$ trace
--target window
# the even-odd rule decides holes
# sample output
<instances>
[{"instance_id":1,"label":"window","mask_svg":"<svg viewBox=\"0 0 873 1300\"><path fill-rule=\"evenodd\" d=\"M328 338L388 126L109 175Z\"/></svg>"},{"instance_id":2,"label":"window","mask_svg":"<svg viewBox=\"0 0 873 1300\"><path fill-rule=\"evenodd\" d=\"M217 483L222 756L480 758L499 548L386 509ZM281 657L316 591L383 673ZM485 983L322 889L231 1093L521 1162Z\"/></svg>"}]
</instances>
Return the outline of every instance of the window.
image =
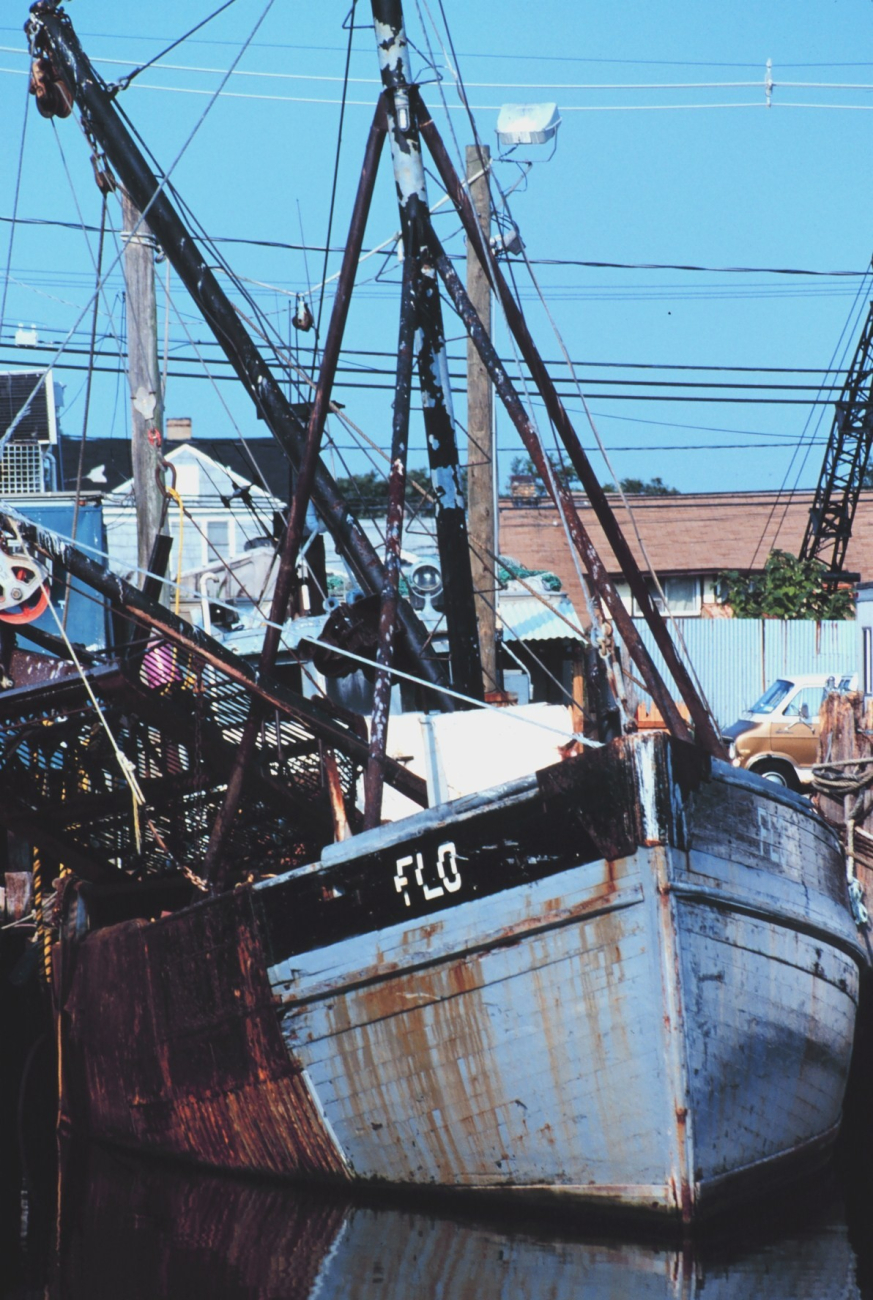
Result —
<instances>
[{"instance_id":1,"label":"window","mask_svg":"<svg viewBox=\"0 0 873 1300\"><path fill-rule=\"evenodd\" d=\"M692 576L661 578L661 584L672 615L684 617L699 615L702 601L701 582L700 578ZM635 617L642 617L642 612L638 603L631 595L628 583L618 582L615 587L625 605ZM665 607L653 579L647 579L647 585L653 601L657 608L664 614Z\"/></svg>"},{"instance_id":2,"label":"window","mask_svg":"<svg viewBox=\"0 0 873 1300\"><path fill-rule=\"evenodd\" d=\"M770 714L781 704L792 688L793 682L779 678L767 690L751 707L750 714Z\"/></svg>"},{"instance_id":3,"label":"window","mask_svg":"<svg viewBox=\"0 0 873 1300\"><path fill-rule=\"evenodd\" d=\"M827 692L820 686L809 686L798 691L785 708L784 716L788 718L798 718L811 723L817 722L820 709Z\"/></svg>"},{"instance_id":4,"label":"window","mask_svg":"<svg viewBox=\"0 0 873 1300\"><path fill-rule=\"evenodd\" d=\"M206 532L208 544L208 557L207 562L211 562L218 558L229 558L230 525L228 520L209 520L206 526Z\"/></svg>"},{"instance_id":5,"label":"window","mask_svg":"<svg viewBox=\"0 0 873 1300\"><path fill-rule=\"evenodd\" d=\"M863 673L864 677L863 688L865 694L873 693L873 627L863 627Z\"/></svg>"}]
</instances>

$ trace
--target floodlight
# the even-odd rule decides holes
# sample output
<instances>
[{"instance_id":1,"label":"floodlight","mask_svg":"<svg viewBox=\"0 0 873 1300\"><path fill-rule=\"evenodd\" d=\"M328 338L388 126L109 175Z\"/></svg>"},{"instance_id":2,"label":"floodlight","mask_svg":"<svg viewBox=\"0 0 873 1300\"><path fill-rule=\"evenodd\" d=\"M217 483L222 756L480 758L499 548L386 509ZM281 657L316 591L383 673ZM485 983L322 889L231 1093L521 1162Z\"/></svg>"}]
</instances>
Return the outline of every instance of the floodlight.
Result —
<instances>
[{"instance_id":1,"label":"floodlight","mask_svg":"<svg viewBox=\"0 0 873 1300\"><path fill-rule=\"evenodd\" d=\"M499 112L496 132L500 148L509 148L521 145L536 145L548 143L554 138L561 123L561 119L556 103L542 103L538 104L504 104Z\"/></svg>"}]
</instances>

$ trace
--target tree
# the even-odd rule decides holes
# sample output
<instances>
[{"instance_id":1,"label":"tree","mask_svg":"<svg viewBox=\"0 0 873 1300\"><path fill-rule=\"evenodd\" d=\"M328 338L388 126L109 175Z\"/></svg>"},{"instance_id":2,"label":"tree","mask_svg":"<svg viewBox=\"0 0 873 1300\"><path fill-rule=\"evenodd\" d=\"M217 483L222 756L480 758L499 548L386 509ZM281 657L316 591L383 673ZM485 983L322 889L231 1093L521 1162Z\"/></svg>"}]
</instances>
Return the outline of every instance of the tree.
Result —
<instances>
[{"instance_id":1,"label":"tree","mask_svg":"<svg viewBox=\"0 0 873 1300\"><path fill-rule=\"evenodd\" d=\"M380 517L386 514L388 497L388 480L385 474L375 470L337 479L337 487L353 512L360 517ZM432 514L434 509L432 501L427 500L411 485L416 484L432 496L432 487L429 470L421 468L407 470L405 494L407 509L414 509L417 513Z\"/></svg>"},{"instance_id":2,"label":"tree","mask_svg":"<svg viewBox=\"0 0 873 1300\"><path fill-rule=\"evenodd\" d=\"M767 617L791 619L846 619L854 616L853 592L844 588L829 591L823 584L824 565L813 559L801 560L785 551L773 550L768 557L762 574L744 574L736 570L722 571L717 580L721 591L736 617L754 618Z\"/></svg>"},{"instance_id":3,"label":"tree","mask_svg":"<svg viewBox=\"0 0 873 1300\"><path fill-rule=\"evenodd\" d=\"M579 477L571 463L562 454L551 452L548 457L549 463L556 478L566 486L572 486L579 483ZM530 456L516 455L510 463L510 473L514 476L518 475L531 476L539 480L539 472Z\"/></svg>"},{"instance_id":4,"label":"tree","mask_svg":"<svg viewBox=\"0 0 873 1300\"><path fill-rule=\"evenodd\" d=\"M626 495L666 496L679 495L679 490L666 484L657 476L647 481L630 477L620 480L622 490ZM579 476L570 462L566 460L562 454L549 453L549 462L556 477L569 488L580 484ZM539 474L530 457L519 455L513 458L510 465L511 475L527 475L539 479ZM603 492L616 494L615 483L607 482L602 484Z\"/></svg>"},{"instance_id":5,"label":"tree","mask_svg":"<svg viewBox=\"0 0 873 1300\"><path fill-rule=\"evenodd\" d=\"M627 495L658 496L671 496L680 494L679 489L666 485L659 475L647 481L634 478L625 478L620 481L622 491ZM616 492L613 484L603 484L605 492Z\"/></svg>"}]
</instances>

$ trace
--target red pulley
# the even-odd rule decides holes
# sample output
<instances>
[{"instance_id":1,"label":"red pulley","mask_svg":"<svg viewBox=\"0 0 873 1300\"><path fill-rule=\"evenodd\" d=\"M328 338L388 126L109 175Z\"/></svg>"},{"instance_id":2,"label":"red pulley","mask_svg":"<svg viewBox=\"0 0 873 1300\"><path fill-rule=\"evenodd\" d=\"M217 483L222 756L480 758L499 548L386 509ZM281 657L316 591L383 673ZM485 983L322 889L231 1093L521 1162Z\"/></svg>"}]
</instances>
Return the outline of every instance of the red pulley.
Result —
<instances>
[{"instance_id":1,"label":"red pulley","mask_svg":"<svg viewBox=\"0 0 873 1300\"><path fill-rule=\"evenodd\" d=\"M47 607L49 600L49 584L44 569L28 556L20 555L11 556L0 550L0 621L9 624L24 624L37 620Z\"/></svg>"}]
</instances>

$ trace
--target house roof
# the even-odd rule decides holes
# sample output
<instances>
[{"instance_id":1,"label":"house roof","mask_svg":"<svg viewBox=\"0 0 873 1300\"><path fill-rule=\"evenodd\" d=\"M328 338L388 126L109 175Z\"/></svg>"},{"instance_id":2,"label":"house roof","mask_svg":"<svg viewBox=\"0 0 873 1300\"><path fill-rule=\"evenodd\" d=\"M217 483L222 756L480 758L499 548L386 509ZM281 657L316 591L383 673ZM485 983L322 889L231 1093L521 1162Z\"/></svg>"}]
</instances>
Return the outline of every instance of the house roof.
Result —
<instances>
[{"instance_id":1,"label":"house roof","mask_svg":"<svg viewBox=\"0 0 873 1300\"><path fill-rule=\"evenodd\" d=\"M769 552L775 548L798 554L814 494L809 491L780 496L777 492L686 494L674 496L629 498L632 514L652 565L661 576L714 575L723 569L762 570ZM518 505L508 498L500 501L500 551L533 569L547 569L557 574L574 601L579 594L579 582L562 523L551 503L534 507ZM862 578L873 578L873 490L861 493L846 559L847 570L861 573ZM611 576L620 578L620 571L587 499L576 498L580 517ZM636 559L643 569L648 568L627 511L618 497L609 497L617 519Z\"/></svg>"},{"instance_id":2,"label":"house roof","mask_svg":"<svg viewBox=\"0 0 873 1300\"><path fill-rule=\"evenodd\" d=\"M246 438L246 448L233 439L195 438L182 441L167 441L164 446L165 454L170 454L180 448L189 447L208 456L248 482L263 486L261 478L251 462L253 458L270 492L281 500L287 500L289 485L289 463L282 449L272 437ZM86 438L83 477L85 487L109 492L119 487L132 477L130 442L127 437L90 437ZM60 439L64 486L69 490L75 486L80 446L79 438L65 436Z\"/></svg>"},{"instance_id":3,"label":"house roof","mask_svg":"<svg viewBox=\"0 0 873 1300\"><path fill-rule=\"evenodd\" d=\"M224 462L216 459L190 441L184 441L170 447L165 453L165 461L178 468L186 462L194 462L205 470L207 491L204 495L208 497L214 495L227 505L233 489L243 489L258 497L270 499L267 493L257 483L252 484L249 478L239 474ZM123 497L133 491L133 478L129 477L110 494L114 497Z\"/></svg>"}]
</instances>

